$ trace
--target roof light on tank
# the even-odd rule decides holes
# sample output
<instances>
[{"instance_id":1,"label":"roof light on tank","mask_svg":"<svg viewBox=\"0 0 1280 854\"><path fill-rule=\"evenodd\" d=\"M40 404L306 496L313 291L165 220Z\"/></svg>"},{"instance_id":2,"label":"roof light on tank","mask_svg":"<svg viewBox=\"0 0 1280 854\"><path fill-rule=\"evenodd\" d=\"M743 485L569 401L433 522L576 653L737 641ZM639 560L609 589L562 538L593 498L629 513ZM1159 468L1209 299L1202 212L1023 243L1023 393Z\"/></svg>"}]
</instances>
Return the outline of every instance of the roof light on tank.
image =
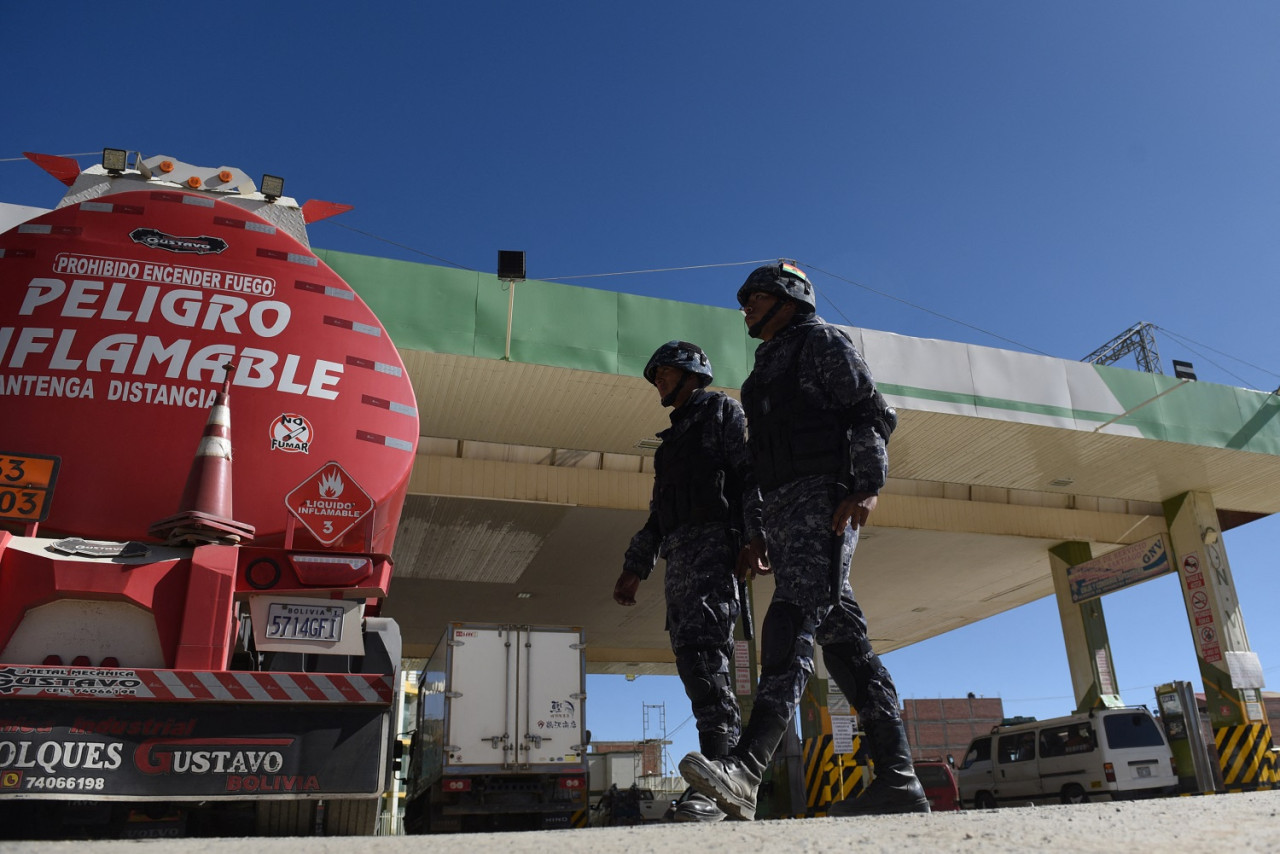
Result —
<instances>
[{"instance_id":1,"label":"roof light on tank","mask_svg":"<svg viewBox=\"0 0 1280 854\"><path fill-rule=\"evenodd\" d=\"M127 151L122 149L104 148L102 156L102 166L110 175L120 175L127 167Z\"/></svg>"},{"instance_id":2,"label":"roof light on tank","mask_svg":"<svg viewBox=\"0 0 1280 854\"><path fill-rule=\"evenodd\" d=\"M263 174L261 182L261 192L268 202L273 202L283 195L284 178L278 176Z\"/></svg>"}]
</instances>

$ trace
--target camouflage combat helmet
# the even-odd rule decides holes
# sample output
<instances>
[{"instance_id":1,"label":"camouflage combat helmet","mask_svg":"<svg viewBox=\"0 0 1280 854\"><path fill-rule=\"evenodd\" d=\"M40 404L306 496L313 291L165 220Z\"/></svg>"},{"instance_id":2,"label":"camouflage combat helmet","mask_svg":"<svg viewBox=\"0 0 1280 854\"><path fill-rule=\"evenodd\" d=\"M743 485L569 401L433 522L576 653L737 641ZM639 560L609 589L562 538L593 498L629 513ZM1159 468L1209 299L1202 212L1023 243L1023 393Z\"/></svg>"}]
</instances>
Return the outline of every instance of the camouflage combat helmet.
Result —
<instances>
[{"instance_id":1,"label":"camouflage combat helmet","mask_svg":"<svg viewBox=\"0 0 1280 854\"><path fill-rule=\"evenodd\" d=\"M713 376L711 363L703 350L696 345L684 341L672 340L660 346L653 354L644 368L643 377L653 385L657 369L662 366L673 366L696 376L701 388L712 383Z\"/></svg>"},{"instance_id":2,"label":"camouflage combat helmet","mask_svg":"<svg viewBox=\"0 0 1280 854\"><path fill-rule=\"evenodd\" d=\"M759 267L752 271L736 294L740 306L745 306L752 292L764 292L793 300L802 305L802 312L816 312L816 301L814 289L807 276L794 262L786 259Z\"/></svg>"}]
</instances>

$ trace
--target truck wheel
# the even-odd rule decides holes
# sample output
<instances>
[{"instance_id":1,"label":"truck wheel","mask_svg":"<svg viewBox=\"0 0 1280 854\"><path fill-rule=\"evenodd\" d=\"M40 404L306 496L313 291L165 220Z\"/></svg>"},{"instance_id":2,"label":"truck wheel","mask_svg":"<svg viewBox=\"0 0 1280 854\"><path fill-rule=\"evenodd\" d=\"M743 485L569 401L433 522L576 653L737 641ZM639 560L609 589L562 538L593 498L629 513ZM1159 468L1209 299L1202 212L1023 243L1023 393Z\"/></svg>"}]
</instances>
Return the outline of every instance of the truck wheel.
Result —
<instances>
[{"instance_id":1,"label":"truck wheel","mask_svg":"<svg viewBox=\"0 0 1280 854\"><path fill-rule=\"evenodd\" d=\"M419 798L407 801L406 800L403 819L403 827L405 835L415 835L428 833L428 805L425 798Z\"/></svg>"},{"instance_id":2,"label":"truck wheel","mask_svg":"<svg viewBox=\"0 0 1280 854\"><path fill-rule=\"evenodd\" d=\"M997 806L994 796L989 792L985 791L980 791L975 794L974 800L976 809L986 810L991 809L995 809Z\"/></svg>"},{"instance_id":3,"label":"truck wheel","mask_svg":"<svg viewBox=\"0 0 1280 854\"><path fill-rule=\"evenodd\" d=\"M261 836L309 836L314 835L316 800L270 800L256 803L256 833Z\"/></svg>"},{"instance_id":4,"label":"truck wheel","mask_svg":"<svg viewBox=\"0 0 1280 854\"><path fill-rule=\"evenodd\" d=\"M381 798L376 796L370 798L327 800L323 822L325 834L329 836L372 835L376 834Z\"/></svg>"},{"instance_id":5,"label":"truck wheel","mask_svg":"<svg viewBox=\"0 0 1280 854\"><path fill-rule=\"evenodd\" d=\"M1062 789L1061 794L1061 803L1066 804L1077 804L1090 802L1088 795L1079 784L1069 784Z\"/></svg>"}]
</instances>

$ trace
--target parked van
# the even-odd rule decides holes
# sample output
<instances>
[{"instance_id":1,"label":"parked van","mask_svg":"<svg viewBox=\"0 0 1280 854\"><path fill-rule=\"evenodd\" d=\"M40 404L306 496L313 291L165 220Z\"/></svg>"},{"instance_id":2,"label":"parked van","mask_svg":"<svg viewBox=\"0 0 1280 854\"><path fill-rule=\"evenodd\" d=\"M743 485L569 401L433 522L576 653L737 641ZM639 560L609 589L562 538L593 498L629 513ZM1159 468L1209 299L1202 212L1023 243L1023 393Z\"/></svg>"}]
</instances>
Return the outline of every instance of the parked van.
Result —
<instances>
[{"instance_id":1,"label":"parked van","mask_svg":"<svg viewBox=\"0 0 1280 854\"><path fill-rule=\"evenodd\" d=\"M1145 707L1094 709L1093 711L1054 719L994 727L991 734L974 739L959 770L960 799L964 808L990 809L1000 805L1053 801L1070 804L1103 799L1131 799L1173 793L1178 783L1170 749L1162 730Z\"/></svg>"}]
</instances>

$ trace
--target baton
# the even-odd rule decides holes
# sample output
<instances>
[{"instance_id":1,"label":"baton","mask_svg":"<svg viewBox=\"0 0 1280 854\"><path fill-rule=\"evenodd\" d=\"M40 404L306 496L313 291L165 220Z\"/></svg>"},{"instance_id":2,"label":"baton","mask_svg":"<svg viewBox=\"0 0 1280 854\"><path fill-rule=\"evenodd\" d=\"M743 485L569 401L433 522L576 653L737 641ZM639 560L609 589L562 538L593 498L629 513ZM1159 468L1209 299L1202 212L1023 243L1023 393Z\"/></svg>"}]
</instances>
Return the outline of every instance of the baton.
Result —
<instances>
[{"instance_id":1,"label":"baton","mask_svg":"<svg viewBox=\"0 0 1280 854\"><path fill-rule=\"evenodd\" d=\"M738 588L740 603L740 613L744 638L749 641L754 639L754 629L749 587L746 579L738 580Z\"/></svg>"}]
</instances>

